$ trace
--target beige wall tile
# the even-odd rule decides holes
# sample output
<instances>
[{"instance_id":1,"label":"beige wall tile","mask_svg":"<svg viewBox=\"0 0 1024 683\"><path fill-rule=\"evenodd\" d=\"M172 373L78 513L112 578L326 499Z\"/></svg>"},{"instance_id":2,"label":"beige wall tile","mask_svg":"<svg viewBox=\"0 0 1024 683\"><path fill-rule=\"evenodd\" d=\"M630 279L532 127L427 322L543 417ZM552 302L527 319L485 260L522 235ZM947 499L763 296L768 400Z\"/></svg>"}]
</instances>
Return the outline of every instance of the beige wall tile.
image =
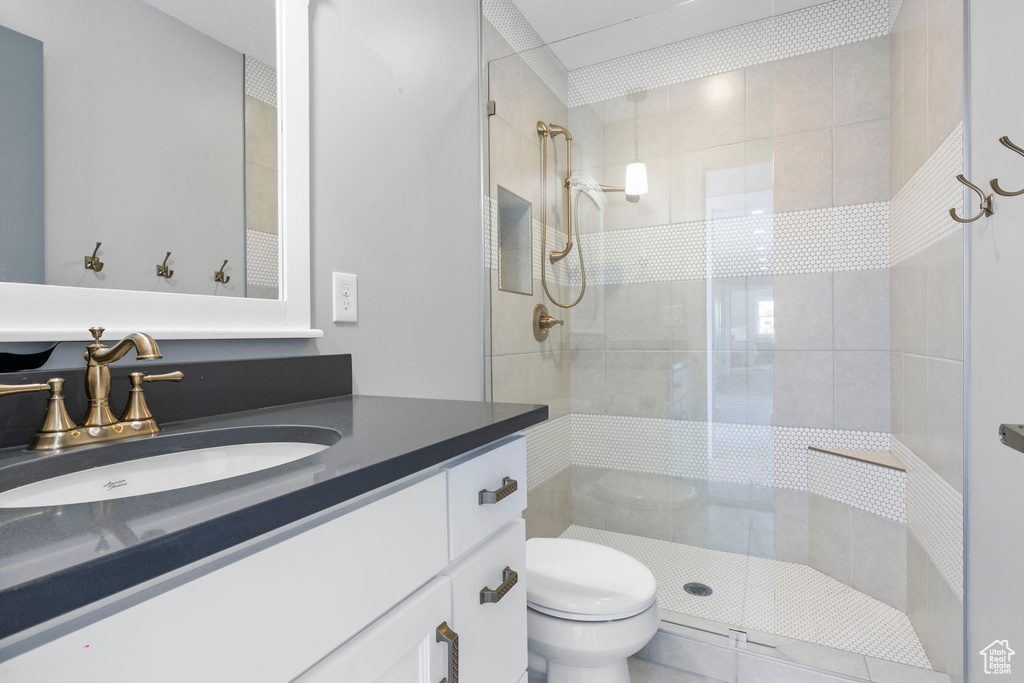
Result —
<instances>
[{"instance_id":1,"label":"beige wall tile","mask_svg":"<svg viewBox=\"0 0 1024 683\"><path fill-rule=\"evenodd\" d=\"M824 50L775 62L773 73L773 113L774 135L783 136L831 127L833 123L833 50Z\"/></svg>"},{"instance_id":2,"label":"beige wall tile","mask_svg":"<svg viewBox=\"0 0 1024 683\"><path fill-rule=\"evenodd\" d=\"M812 273L808 274L782 275L774 277L775 325L775 336L774 349L779 350L831 350L834 345L834 314L833 273Z\"/></svg>"},{"instance_id":3,"label":"beige wall tile","mask_svg":"<svg viewBox=\"0 0 1024 683\"><path fill-rule=\"evenodd\" d=\"M929 356L959 360L963 359L963 292L964 288L963 271L964 256L963 235L959 232L928 249L923 255L927 263L927 352Z\"/></svg>"},{"instance_id":4,"label":"beige wall tile","mask_svg":"<svg viewBox=\"0 0 1024 683\"><path fill-rule=\"evenodd\" d=\"M889 156L890 166L889 178L890 182L889 198L894 198L899 191L904 185L907 179L905 169L903 148L904 128L904 103L901 98L894 107L890 120Z\"/></svg>"},{"instance_id":5,"label":"beige wall tile","mask_svg":"<svg viewBox=\"0 0 1024 683\"><path fill-rule=\"evenodd\" d=\"M676 153L734 144L745 140L746 101L746 75L743 69L680 83L670 87L671 127L671 152Z\"/></svg>"},{"instance_id":6,"label":"beige wall tile","mask_svg":"<svg viewBox=\"0 0 1024 683\"><path fill-rule=\"evenodd\" d=\"M853 552L853 587L901 611L907 610L907 529L906 525L857 509L853 509Z\"/></svg>"},{"instance_id":7,"label":"beige wall tile","mask_svg":"<svg viewBox=\"0 0 1024 683\"><path fill-rule=\"evenodd\" d=\"M672 354L666 351L606 351L606 409L609 414L644 417L670 418L669 403Z\"/></svg>"},{"instance_id":8,"label":"beige wall tile","mask_svg":"<svg viewBox=\"0 0 1024 683\"><path fill-rule=\"evenodd\" d=\"M536 131L538 121L568 126L568 109L533 70L524 64L521 73L521 122L519 128L523 135L534 144L540 147L540 136L535 134L531 135L529 131Z\"/></svg>"},{"instance_id":9,"label":"beige wall tile","mask_svg":"<svg viewBox=\"0 0 1024 683\"><path fill-rule=\"evenodd\" d=\"M927 447L925 453L918 454L941 476L958 491L963 492L963 363L929 358L928 366Z\"/></svg>"},{"instance_id":10,"label":"beige wall tile","mask_svg":"<svg viewBox=\"0 0 1024 683\"><path fill-rule=\"evenodd\" d=\"M842 351L835 354L835 428L842 430L880 432L889 432L891 415L889 390L890 380L889 368L890 353L882 351Z\"/></svg>"},{"instance_id":11,"label":"beige wall tile","mask_svg":"<svg viewBox=\"0 0 1024 683\"><path fill-rule=\"evenodd\" d=\"M605 312L605 348L609 350L670 350L672 343L671 283L664 282L606 285L604 298Z\"/></svg>"},{"instance_id":12,"label":"beige wall tile","mask_svg":"<svg viewBox=\"0 0 1024 683\"><path fill-rule=\"evenodd\" d=\"M902 98L904 90L903 75L903 27L904 13L900 11L889 35L890 99L890 107L894 108L896 103Z\"/></svg>"},{"instance_id":13,"label":"beige wall tile","mask_svg":"<svg viewBox=\"0 0 1024 683\"><path fill-rule=\"evenodd\" d=\"M604 298L604 285L588 283L586 292L580 303L569 311L571 344L571 349L604 349L605 331ZM588 237L583 237L584 244ZM584 259L588 258L585 251Z\"/></svg>"},{"instance_id":14,"label":"beige wall tile","mask_svg":"<svg viewBox=\"0 0 1024 683\"><path fill-rule=\"evenodd\" d=\"M524 66L521 58L517 55L512 55L489 62L487 66L487 75L489 88L488 97L495 102L496 115L518 132L525 133L533 131L524 131L519 128L522 124L521 113L522 70Z\"/></svg>"},{"instance_id":15,"label":"beige wall tile","mask_svg":"<svg viewBox=\"0 0 1024 683\"><path fill-rule=\"evenodd\" d=\"M671 285L671 326L672 346L673 350L703 350L708 348L707 331L707 286L705 280L674 281Z\"/></svg>"},{"instance_id":16,"label":"beige wall tile","mask_svg":"<svg viewBox=\"0 0 1024 683\"><path fill-rule=\"evenodd\" d=\"M745 144L728 146L674 155L671 158L671 222L685 222L727 217L744 214L746 205L745 189L746 167Z\"/></svg>"},{"instance_id":17,"label":"beige wall tile","mask_svg":"<svg viewBox=\"0 0 1024 683\"><path fill-rule=\"evenodd\" d=\"M928 0L904 0L901 11L903 32L903 63L905 75L915 72L926 56L928 39L927 33L928 15ZM906 75L904 81L906 84Z\"/></svg>"},{"instance_id":18,"label":"beige wall tile","mask_svg":"<svg viewBox=\"0 0 1024 683\"><path fill-rule=\"evenodd\" d=\"M852 585L853 575L852 537L853 531L853 508L843 504L812 493L808 495L809 523L809 565L829 576L848 585Z\"/></svg>"},{"instance_id":19,"label":"beige wall tile","mask_svg":"<svg viewBox=\"0 0 1024 683\"><path fill-rule=\"evenodd\" d=\"M245 163L245 172L246 228L276 234L278 233L278 172L256 165Z\"/></svg>"},{"instance_id":20,"label":"beige wall tile","mask_svg":"<svg viewBox=\"0 0 1024 683\"><path fill-rule=\"evenodd\" d=\"M838 127L834 130L835 142L835 174L834 203L838 206L887 201L889 194L889 142L890 128L888 118L874 121Z\"/></svg>"},{"instance_id":21,"label":"beige wall tile","mask_svg":"<svg viewBox=\"0 0 1024 683\"><path fill-rule=\"evenodd\" d=\"M894 435L902 434L904 430L903 401L905 392L903 372L904 354L900 353L890 353L890 379L891 431Z\"/></svg>"},{"instance_id":22,"label":"beige wall tile","mask_svg":"<svg viewBox=\"0 0 1024 683\"><path fill-rule=\"evenodd\" d=\"M586 351L575 350L570 352L571 366L571 398L570 405L572 412L580 413L601 414L605 413L605 362L603 350Z\"/></svg>"},{"instance_id":23,"label":"beige wall tile","mask_svg":"<svg viewBox=\"0 0 1024 683\"><path fill-rule=\"evenodd\" d=\"M897 435L904 444L920 457L927 460L928 406L928 358L912 355L904 355L903 364L904 388L903 410L904 416L903 432Z\"/></svg>"},{"instance_id":24,"label":"beige wall tile","mask_svg":"<svg viewBox=\"0 0 1024 683\"><path fill-rule=\"evenodd\" d=\"M770 213L774 206L774 171L775 167L774 142L772 138L748 142L745 146L745 207L748 215L755 211Z\"/></svg>"},{"instance_id":25,"label":"beige wall tile","mask_svg":"<svg viewBox=\"0 0 1024 683\"><path fill-rule=\"evenodd\" d=\"M706 351L677 351L672 353L672 361L670 385L670 414L675 419L694 421L704 421L708 420L707 407L708 400L707 391L707 374L708 356Z\"/></svg>"},{"instance_id":26,"label":"beige wall tile","mask_svg":"<svg viewBox=\"0 0 1024 683\"><path fill-rule=\"evenodd\" d=\"M495 356L523 353L525 349L525 336L530 323L524 306L530 298L526 295L502 291L498 288L497 281L498 276L497 271L490 271L491 293L490 304L492 344L491 354Z\"/></svg>"},{"instance_id":27,"label":"beige wall tile","mask_svg":"<svg viewBox=\"0 0 1024 683\"><path fill-rule=\"evenodd\" d=\"M774 510L775 520L774 531L775 559L782 561L803 564L808 564L808 543L809 525L808 492L783 489L774 489Z\"/></svg>"},{"instance_id":28,"label":"beige wall tile","mask_svg":"<svg viewBox=\"0 0 1024 683\"><path fill-rule=\"evenodd\" d=\"M775 139L775 212L785 212L833 206L833 147L832 130L828 129Z\"/></svg>"},{"instance_id":29,"label":"beige wall tile","mask_svg":"<svg viewBox=\"0 0 1024 683\"><path fill-rule=\"evenodd\" d=\"M749 67L745 70L746 80L746 121L745 132L747 140L754 140L772 137L774 129L773 98L774 63L767 63Z\"/></svg>"},{"instance_id":30,"label":"beige wall tile","mask_svg":"<svg viewBox=\"0 0 1024 683\"><path fill-rule=\"evenodd\" d=\"M603 106L600 102L570 108L568 112L569 120L569 129L573 136L573 163L574 169L598 168L604 166L603 151Z\"/></svg>"},{"instance_id":31,"label":"beige wall tile","mask_svg":"<svg viewBox=\"0 0 1024 683\"><path fill-rule=\"evenodd\" d=\"M832 429L834 425L834 402L833 351L774 351L774 411L772 423L776 425Z\"/></svg>"},{"instance_id":32,"label":"beige wall tile","mask_svg":"<svg viewBox=\"0 0 1024 683\"><path fill-rule=\"evenodd\" d=\"M605 165L631 162L635 160L661 156L669 153L670 135L669 88L663 87L639 93L644 98L635 103L629 99L634 95L603 101L603 152Z\"/></svg>"},{"instance_id":33,"label":"beige wall tile","mask_svg":"<svg viewBox=\"0 0 1024 683\"><path fill-rule=\"evenodd\" d=\"M884 36L835 48L834 53L834 74L835 102L834 125L843 125L886 118L890 114L889 89L890 70L889 65L889 37Z\"/></svg>"},{"instance_id":34,"label":"beige wall tile","mask_svg":"<svg viewBox=\"0 0 1024 683\"><path fill-rule=\"evenodd\" d=\"M962 0L929 0L928 98L929 126L929 152L935 151L964 117L964 94L963 7Z\"/></svg>"},{"instance_id":35,"label":"beige wall tile","mask_svg":"<svg viewBox=\"0 0 1024 683\"><path fill-rule=\"evenodd\" d=\"M909 181L930 155L928 136L928 68L927 61L921 61L915 70L910 72L905 83L905 92L903 100L904 112L902 129L904 177Z\"/></svg>"},{"instance_id":36,"label":"beige wall tile","mask_svg":"<svg viewBox=\"0 0 1024 683\"><path fill-rule=\"evenodd\" d=\"M278 167L277 162L278 145L277 108L246 95L244 108L245 124L245 162L276 171Z\"/></svg>"},{"instance_id":37,"label":"beige wall tile","mask_svg":"<svg viewBox=\"0 0 1024 683\"><path fill-rule=\"evenodd\" d=\"M841 350L863 350L886 351L890 350L890 273L888 269L859 271L844 271L835 273L835 348Z\"/></svg>"}]
</instances>

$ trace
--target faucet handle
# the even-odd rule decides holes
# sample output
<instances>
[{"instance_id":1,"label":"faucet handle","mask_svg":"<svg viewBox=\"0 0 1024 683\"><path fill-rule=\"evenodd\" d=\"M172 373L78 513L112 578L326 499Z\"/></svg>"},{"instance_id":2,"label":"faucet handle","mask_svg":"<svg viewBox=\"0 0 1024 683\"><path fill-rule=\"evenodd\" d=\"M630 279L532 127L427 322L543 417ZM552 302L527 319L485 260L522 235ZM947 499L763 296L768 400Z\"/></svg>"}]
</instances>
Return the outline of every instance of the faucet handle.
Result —
<instances>
[{"instance_id":1,"label":"faucet handle","mask_svg":"<svg viewBox=\"0 0 1024 683\"><path fill-rule=\"evenodd\" d=\"M98 344L102 335L106 328L100 327L92 327L88 329L94 338L94 341Z\"/></svg>"},{"instance_id":2,"label":"faucet handle","mask_svg":"<svg viewBox=\"0 0 1024 683\"><path fill-rule=\"evenodd\" d=\"M154 417L147 406L143 392L142 383L147 382L172 381L177 382L182 380L184 376L182 372L177 371L159 375L146 375L141 372L134 372L129 374L129 379L132 385L127 406L121 420L123 422L140 422L146 420L150 420Z\"/></svg>"},{"instance_id":3,"label":"faucet handle","mask_svg":"<svg viewBox=\"0 0 1024 683\"><path fill-rule=\"evenodd\" d=\"M75 424L71 419L67 412L62 391L65 380L61 378L51 378L46 383L40 384L10 385L0 385L0 396L22 393L49 390L50 394L42 427L38 431L44 433L64 432L76 428Z\"/></svg>"}]
</instances>

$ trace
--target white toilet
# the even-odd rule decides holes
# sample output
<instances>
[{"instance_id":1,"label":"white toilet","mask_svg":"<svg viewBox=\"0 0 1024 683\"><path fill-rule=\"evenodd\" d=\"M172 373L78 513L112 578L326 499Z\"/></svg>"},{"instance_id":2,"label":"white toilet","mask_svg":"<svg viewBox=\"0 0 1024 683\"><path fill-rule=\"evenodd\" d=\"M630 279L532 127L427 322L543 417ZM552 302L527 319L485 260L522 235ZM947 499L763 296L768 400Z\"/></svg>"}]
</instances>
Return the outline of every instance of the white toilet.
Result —
<instances>
[{"instance_id":1,"label":"white toilet","mask_svg":"<svg viewBox=\"0 0 1024 683\"><path fill-rule=\"evenodd\" d=\"M648 643L658 630L660 619L656 602L656 581L650 570L639 561L615 549L583 541L551 538L534 538L527 541L527 580L529 663L531 680L546 675L548 683L630 683L627 659Z\"/></svg>"}]
</instances>

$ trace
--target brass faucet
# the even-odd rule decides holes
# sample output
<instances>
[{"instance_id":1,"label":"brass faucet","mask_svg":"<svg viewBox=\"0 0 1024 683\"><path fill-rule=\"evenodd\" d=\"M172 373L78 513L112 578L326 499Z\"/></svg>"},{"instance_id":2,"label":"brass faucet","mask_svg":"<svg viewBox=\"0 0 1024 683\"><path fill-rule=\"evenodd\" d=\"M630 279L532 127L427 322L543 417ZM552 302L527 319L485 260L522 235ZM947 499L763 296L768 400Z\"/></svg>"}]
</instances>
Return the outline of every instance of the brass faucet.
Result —
<instances>
[{"instance_id":1,"label":"brass faucet","mask_svg":"<svg viewBox=\"0 0 1024 683\"><path fill-rule=\"evenodd\" d=\"M180 372L149 376L139 372L129 374L131 387L128 404L121 418L116 418L109 407L111 380L108 365L122 358L134 347L138 360L154 360L162 358L156 341L148 335L141 333L130 334L112 347L106 346L99 340L104 330L100 327L89 328L94 340L87 348L85 355L87 363L85 386L88 405L86 416L78 427L67 413L63 392L64 378L52 378L44 384L0 385L0 396L27 392L49 390L50 396L43 424L29 446L29 450L53 451L75 446L118 440L131 437L155 434L161 429L147 407L141 386L143 382L164 381L180 381L184 375Z\"/></svg>"}]
</instances>

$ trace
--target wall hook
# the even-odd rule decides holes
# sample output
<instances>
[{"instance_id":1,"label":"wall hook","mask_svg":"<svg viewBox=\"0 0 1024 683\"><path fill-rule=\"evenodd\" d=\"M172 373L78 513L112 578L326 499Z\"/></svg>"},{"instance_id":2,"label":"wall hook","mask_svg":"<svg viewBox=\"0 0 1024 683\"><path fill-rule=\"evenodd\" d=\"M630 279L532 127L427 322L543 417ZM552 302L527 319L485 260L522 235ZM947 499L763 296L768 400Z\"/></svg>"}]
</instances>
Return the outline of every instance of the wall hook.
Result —
<instances>
[{"instance_id":1,"label":"wall hook","mask_svg":"<svg viewBox=\"0 0 1024 683\"><path fill-rule=\"evenodd\" d=\"M1016 192L1004 191L999 185L998 179L993 179L990 183L991 186L996 193L1002 196L1011 197L1024 195L1024 189ZM1023 156L1024 156L1024 149L1018 146L1011 141L1008 136L1004 136L999 139L1000 143L1009 149Z\"/></svg>"},{"instance_id":2,"label":"wall hook","mask_svg":"<svg viewBox=\"0 0 1024 683\"><path fill-rule=\"evenodd\" d=\"M982 212L970 219L964 219L958 216L955 209L950 209L949 212L952 218L960 223L972 223L984 217L993 215L993 195L986 196L982 190L973 184L962 174L957 176L957 180L977 193L981 199L980 208Z\"/></svg>"},{"instance_id":3,"label":"wall hook","mask_svg":"<svg viewBox=\"0 0 1024 683\"><path fill-rule=\"evenodd\" d=\"M156 266L157 275L164 278L168 279L172 277L174 273L174 271L170 269L167 263L171 253L169 250L166 254L163 264Z\"/></svg>"},{"instance_id":4,"label":"wall hook","mask_svg":"<svg viewBox=\"0 0 1024 683\"><path fill-rule=\"evenodd\" d=\"M229 260L225 259L222 265L221 269L215 272L215 281L219 283L226 284L230 281L231 277L224 274L224 269Z\"/></svg>"},{"instance_id":5,"label":"wall hook","mask_svg":"<svg viewBox=\"0 0 1024 683\"><path fill-rule=\"evenodd\" d=\"M102 243L101 242L97 242L92 256L84 256L84 265L85 269L92 270L99 273L103 268L104 264L98 257L98 252Z\"/></svg>"}]
</instances>

